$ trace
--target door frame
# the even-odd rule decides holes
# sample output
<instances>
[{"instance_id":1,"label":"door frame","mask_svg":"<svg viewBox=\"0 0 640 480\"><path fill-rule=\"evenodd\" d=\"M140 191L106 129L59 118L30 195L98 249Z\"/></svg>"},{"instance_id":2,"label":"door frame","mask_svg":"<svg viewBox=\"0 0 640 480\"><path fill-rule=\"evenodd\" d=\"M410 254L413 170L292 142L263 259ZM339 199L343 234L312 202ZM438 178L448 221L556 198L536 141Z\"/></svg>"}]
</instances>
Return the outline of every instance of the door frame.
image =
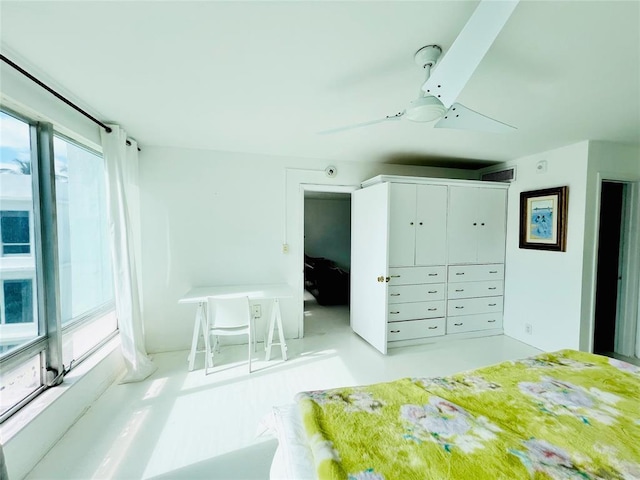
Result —
<instances>
[{"instance_id":1,"label":"door frame","mask_svg":"<svg viewBox=\"0 0 640 480\"><path fill-rule=\"evenodd\" d=\"M360 189L359 185L338 185L316 184L309 184L301 183L299 190L299 221L300 229L297 236L301 246L299 255L297 260L298 266L302 266L295 287L299 297L298 303L302 311L299 317L299 322L298 326L299 338L304 338L304 333L304 255L305 251L304 246L304 237L305 233L304 220L305 192L334 193L343 193L351 195L354 191Z\"/></svg>"},{"instance_id":2,"label":"door frame","mask_svg":"<svg viewBox=\"0 0 640 480\"><path fill-rule=\"evenodd\" d=\"M631 357L636 356L639 347L637 337L640 333L640 313L639 309L640 291L640 251L632 246L640 244L640 182L637 177L620 174L598 172L596 190L596 212L594 236L595 247L593 262L593 272L590 329L590 351L593 351L595 326L595 310L597 279L597 258L599 247L599 238L602 186L603 182L620 183L625 184L622 209L620 262L623 267L619 270L622 277L619 287L616 312L614 349L616 353Z\"/></svg>"}]
</instances>

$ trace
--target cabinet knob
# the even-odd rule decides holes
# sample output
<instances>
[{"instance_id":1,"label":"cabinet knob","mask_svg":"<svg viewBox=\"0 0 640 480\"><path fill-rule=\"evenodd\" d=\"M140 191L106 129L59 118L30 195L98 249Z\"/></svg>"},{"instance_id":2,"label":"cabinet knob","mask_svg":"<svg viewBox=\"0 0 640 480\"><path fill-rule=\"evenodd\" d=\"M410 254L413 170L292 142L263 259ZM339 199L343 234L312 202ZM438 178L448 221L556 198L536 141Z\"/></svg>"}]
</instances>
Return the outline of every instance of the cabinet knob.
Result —
<instances>
[{"instance_id":1,"label":"cabinet knob","mask_svg":"<svg viewBox=\"0 0 640 480\"><path fill-rule=\"evenodd\" d=\"M428 308L428 311L435 311L438 309L436 308Z\"/></svg>"},{"instance_id":2,"label":"cabinet knob","mask_svg":"<svg viewBox=\"0 0 640 480\"><path fill-rule=\"evenodd\" d=\"M498 304L494 303L490 303L490 304L487 305L489 306L495 306Z\"/></svg>"},{"instance_id":3,"label":"cabinet knob","mask_svg":"<svg viewBox=\"0 0 640 480\"><path fill-rule=\"evenodd\" d=\"M400 330L391 330L390 333L400 333Z\"/></svg>"},{"instance_id":4,"label":"cabinet knob","mask_svg":"<svg viewBox=\"0 0 640 480\"><path fill-rule=\"evenodd\" d=\"M457 306L454 308L458 309L462 309L465 307L463 306Z\"/></svg>"},{"instance_id":5,"label":"cabinet knob","mask_svg":"<svg viewBox=\"0 0 640 480\"><path fill-rule=\"evenodd\" d=\"M436 273L429 273L428 276L432 277L437 276L439 275Z\"/></svg>"},{"instance_id":6,"label":"cabinet knob","mask_svg":"<svg viewBox=\"0 0 640 480\"><path fill-rule=\"evenodd\" d=\"M394 311L390 312L390 314L398 314L401 312L397 311Z\"/></svg>"},{"instance_id":7,"label":"cabinet knob","mask_svg":"<svg viewBox=\"0 0 640 480\"><path fill-rule=\"evenodd\" d=\"M462 272L457 272L456 275L461 276L459 275L463 275L466 273Z\"/></svg>"},{"instance_id":8,"label":"cabinet knob","mask_svg":"<svg viewBox=\"0 0 640 480\"><path fill-rule=\"evenodd\" d=\"M488 290L495 290L498 288L496 287L488 287Z\"/></svg>"},{"instance_id":9,"label":"cabinet knob","mask_svg":"<svg viewBox=\"0 0 640 480\"><path fill-rule=\"evenodd\" d=\"M462 323L454 323L455 326L461 326L464 324Z\"/></svg>"},{"instance_id":10,"label":"cabinet knob","mask_svg":"<svg viewBox=\"0 0 640 480\"><path fill-rule=\"evenodd\" d=\"M398 293L391 293L390 296L399 296L402 294Z\"/></svg>"},{"instance_id":11,"label":"cabinet knob","mask_svg":"<svg viewBox=\"0 0 640 480\"><path fill-rule=\"evenodd\" d=\"M454 291L458 292L462 292L465 290L463 289L457 289Z\"/></svg>"},{"instance_id":12,"label":"cabinet knob","mask_svg":"<svg viewBox=\"0 0 640 480\"><path fill-rule=\"evenodd\" d=\"M423 225L423 222L419 222L419 225Z\"/></svg>"},{"instance_id":13,"label":"cabinet knob","mask_svg":"<svg viewBox=\"0 0 640 480\"><path fill-rule=\"evenodd\" d=\"M481 226L484 226L485 224L486 223L481 223Z\"/></svg>"},{"instance_id":14,"label":"cabinet knob","mask_svg":"<svg viewBox=\"0 0 640 480\"><path fill-rule=\"evenodd\" d=\"M437 326L431 326L427 328L430 329L432 329L430 330L436 329L439 327Z\"/></svg>"},{"instance_id":15,"label":"cabinet knob","mask_svg":"<svg viewBox=\"0 0 640 480\"><path fill-rule=\"evenodd\" d=\"M432 294L437 293L437 290L433 291L428 291L428 294Z\"/></svg>"},{"instance_id":16,"label":"cabinet knob","mask_svg":"<svg viewBox=\"0 0 640 480\"><path fill-rule=\"evenodd\" d=\"M414 225L414 222L410 222L410 225Z\"/></svg>"},{"instance_id":17,"label":"cabinet knob","mask_svg":"<svg viewBox=\"0 0 640 480\"><path fill-rule=\"evenodd\" d=\"M488 320L488 323L493 323L497 321L494 319L492 320Z\"/></svg>"},{"instance_id":18,"label":"cabinet knob","mask_svg":"<svg viewBox=\"0 0 640 480\"><path fill-rule=\"evenodd\" d=\"M477 226L477 222L476 224L474 221L473 226Z\"/></svg>"}]
</instances>

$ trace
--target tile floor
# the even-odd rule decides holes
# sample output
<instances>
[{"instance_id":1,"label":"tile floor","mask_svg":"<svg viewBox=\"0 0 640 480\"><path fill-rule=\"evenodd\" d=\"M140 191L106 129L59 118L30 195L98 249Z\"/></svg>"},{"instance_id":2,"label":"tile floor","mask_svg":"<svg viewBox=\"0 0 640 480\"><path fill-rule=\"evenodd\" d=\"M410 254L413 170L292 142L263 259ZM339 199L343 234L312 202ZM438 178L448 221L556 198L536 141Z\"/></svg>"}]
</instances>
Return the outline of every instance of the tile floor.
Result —
<instances>
[{"instance_id":1,"label":"tile floor","mask_svg":"<svg viewBox=\"0 0 640 480\"><path fill-rule=\"evenodd\" d=\"M223 346L216 368L208 376L204 376L203 359L200 355L194 372L187 372L186 351L158 354L153 357L159 369L152 377L138 384L112 385L28 475L26 479L190 479L207 478L216 480L249 479L267 479L272 457L277 445L275 439L256 435L260 422L273 406L290 403L298 391L387 381L406 376L425 376L444 375L538 353L537 349L505 336L500 336L394 349L386 356L381 355L350 330L347 306L321 307L311 300L305 302L305 338L288 341L289 361L281 362L277 347L271 361L266 362L259 346L252 375L247 372L245 346Z\"/></svg>"}]
</instances>

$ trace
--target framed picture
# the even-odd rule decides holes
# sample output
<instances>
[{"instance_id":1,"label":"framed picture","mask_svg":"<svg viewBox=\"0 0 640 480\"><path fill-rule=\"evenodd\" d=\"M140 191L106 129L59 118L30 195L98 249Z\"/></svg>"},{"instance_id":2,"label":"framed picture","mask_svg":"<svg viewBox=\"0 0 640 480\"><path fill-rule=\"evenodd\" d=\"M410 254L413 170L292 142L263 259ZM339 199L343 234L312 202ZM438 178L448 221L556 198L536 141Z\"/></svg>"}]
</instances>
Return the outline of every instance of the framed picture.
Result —
<instances>
[{"instance_id":1,"label":"framed picture","mask_svg":"<svg viewBox=\"0 0 640 480\"><path fill-rule=\"evenodd\" d=\"M520 248L560 251L565 251L566 247L567 214L568 198L568 186L524 192L520 193Z\"/></svg>"}]
</instances>

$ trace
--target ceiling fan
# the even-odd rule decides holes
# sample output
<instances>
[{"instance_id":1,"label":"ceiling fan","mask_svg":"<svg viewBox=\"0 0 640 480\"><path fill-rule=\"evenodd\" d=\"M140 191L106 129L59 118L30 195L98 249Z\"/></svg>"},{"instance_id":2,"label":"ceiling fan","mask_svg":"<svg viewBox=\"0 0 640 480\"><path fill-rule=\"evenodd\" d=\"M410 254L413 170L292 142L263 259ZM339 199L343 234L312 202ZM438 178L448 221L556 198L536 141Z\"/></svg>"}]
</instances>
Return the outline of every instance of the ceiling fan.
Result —
<instances>
[{"instance_id":1,"label":"ceiling fan","mask_svg":"<svg viewBox=\"0 0 640 480\"><path fill-rule=\"evenodd\" d=\"M438 120L433 127L481 131L498 133L514 131L516 128L476 112L455 101L514 10L519 0L496 1L492 0L482 0L448 51L432 74L431 69L437 64L442 52L441 46L435 45L428 45L418 50L414 56L415 63L426 71L426 78L421 88L420 96L414 100L404 109L392 115L366 122L325 130L318 134L329 134L385 122L407 119L416 122L429 122Z\"/></svg>"}]
</instances>

